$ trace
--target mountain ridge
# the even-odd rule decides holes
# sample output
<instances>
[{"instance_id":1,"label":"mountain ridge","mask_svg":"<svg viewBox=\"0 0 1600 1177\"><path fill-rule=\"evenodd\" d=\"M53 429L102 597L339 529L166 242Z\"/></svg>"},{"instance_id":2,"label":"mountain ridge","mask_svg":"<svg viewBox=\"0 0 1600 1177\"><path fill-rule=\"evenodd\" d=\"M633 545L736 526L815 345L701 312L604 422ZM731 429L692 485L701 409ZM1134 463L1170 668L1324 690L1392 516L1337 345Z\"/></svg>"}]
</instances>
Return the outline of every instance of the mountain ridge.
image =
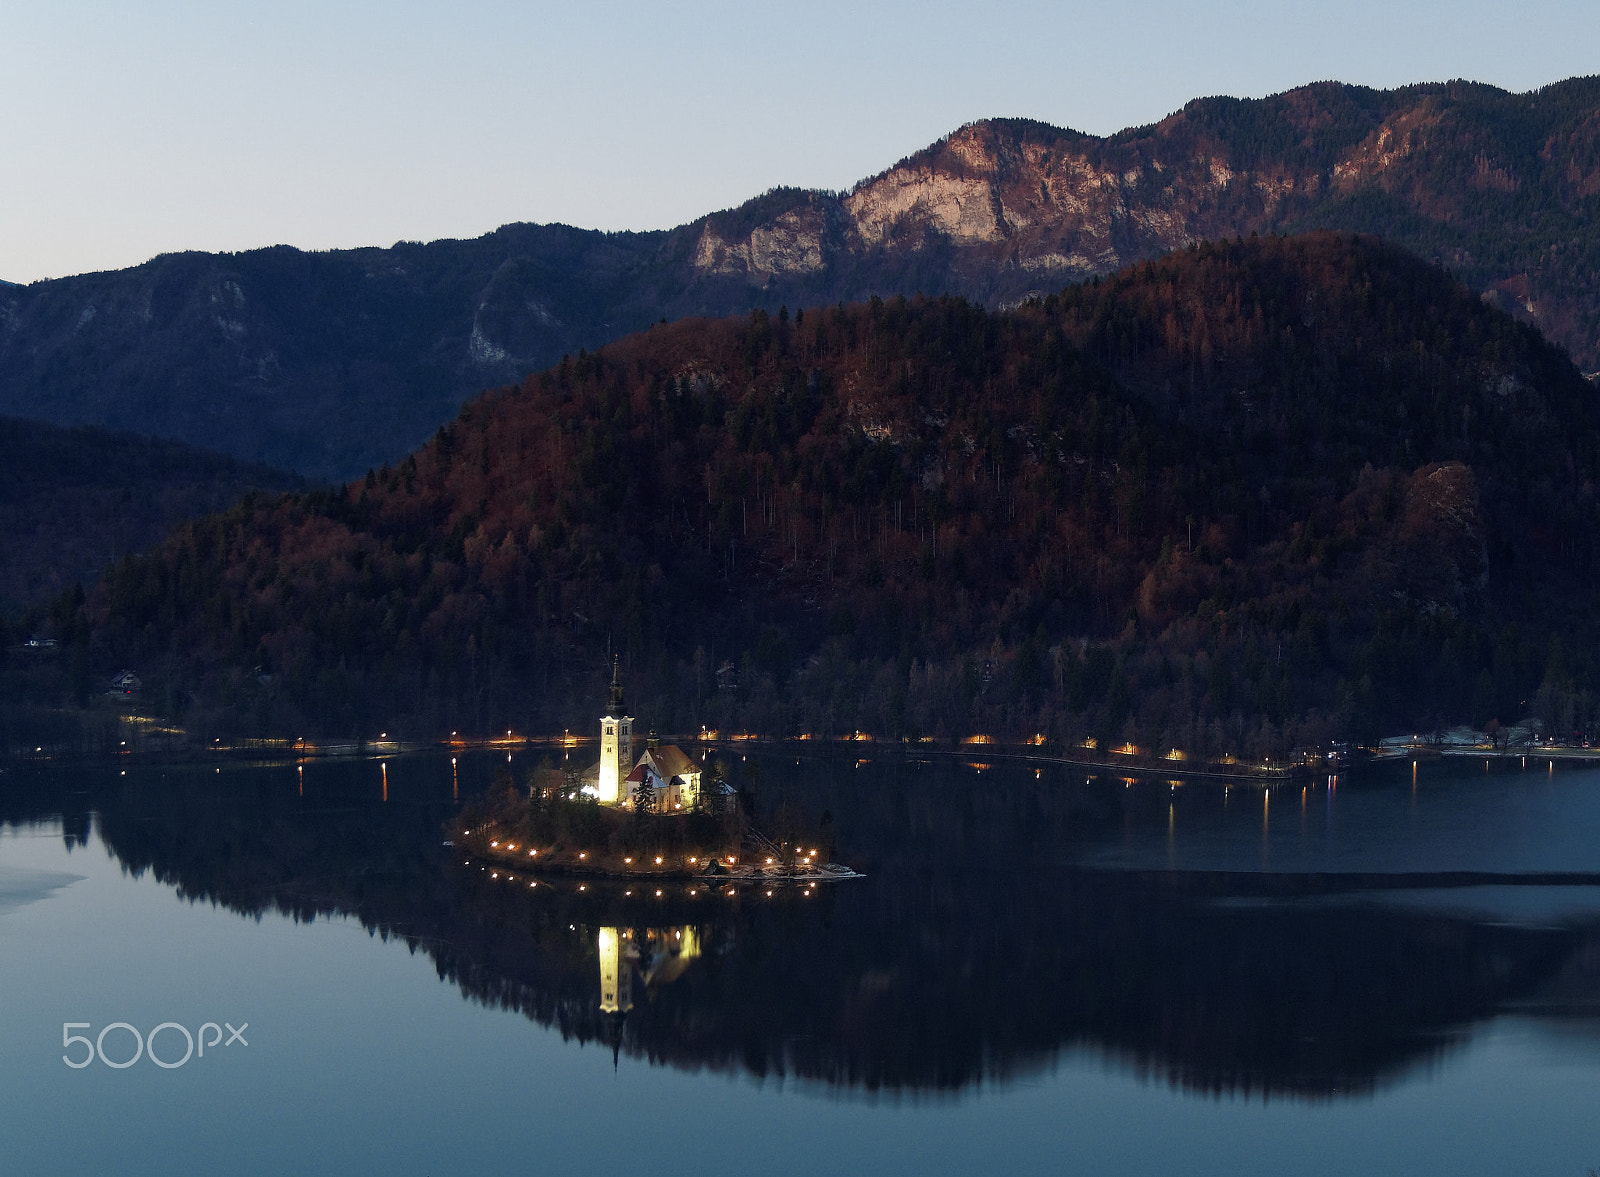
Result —
<instances>
[{"instance_id":1,"label":"mountain ridge","mask_svg":"<svg viewBox=\"0 0 1600 1177\"><path fill-rule=\"evenodd\" d=\"M0 290L0 412L157 432L324 478L346 478L411 451L468 396L660 320L918 293L952 293L999 309L1195 241L1320 228L1381 234L1448 268L1500 308L1536 323L1590 372L1600 367L1600 78L1575 78L1520 95L1463 81L1380 91L1325 81L1263 99L1199 98L1161 121L1102 138L1019 118L975 121L841 193L782 188L669 230L606 233L557 225L510 224L478 238L305 254L286 245L234 255L168 254L134 268Z\"/></svg>"}]
</instances>

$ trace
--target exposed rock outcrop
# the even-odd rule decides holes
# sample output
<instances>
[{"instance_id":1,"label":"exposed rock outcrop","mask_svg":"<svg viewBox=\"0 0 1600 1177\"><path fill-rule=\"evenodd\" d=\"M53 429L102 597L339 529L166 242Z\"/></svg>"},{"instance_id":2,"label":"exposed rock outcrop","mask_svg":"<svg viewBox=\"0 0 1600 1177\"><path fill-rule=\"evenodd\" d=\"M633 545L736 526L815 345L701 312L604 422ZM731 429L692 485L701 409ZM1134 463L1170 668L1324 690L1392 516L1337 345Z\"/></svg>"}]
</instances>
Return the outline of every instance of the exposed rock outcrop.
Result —
<instances>
[{"instance_id":1,"label":"exposed rock outcrop","mask_svg":"<svg viewBox=\"0 0 1600 1177\"><path fill-rule=\"evenodd\" d=\"M975 122L844 193L781 189L667 232L605 234L559 226L510 225L478 239L310 254L282 247L235 255L172 254L126 271L0 289L0 412L140 429L325 476L347 476L407 453L472 393L665 318L804 306L899 293L953 293L999 308L1200 240L1325 228L1379 233L1442 265L1511 313L1536 324L1590 371L1600 364L1600 78L1576 79L1523 95L1465 82L1378 91L1324 82L1261 100L1199 99L1159 123L1101 138L1022 119Z\"/></svg>"}]
</instances>

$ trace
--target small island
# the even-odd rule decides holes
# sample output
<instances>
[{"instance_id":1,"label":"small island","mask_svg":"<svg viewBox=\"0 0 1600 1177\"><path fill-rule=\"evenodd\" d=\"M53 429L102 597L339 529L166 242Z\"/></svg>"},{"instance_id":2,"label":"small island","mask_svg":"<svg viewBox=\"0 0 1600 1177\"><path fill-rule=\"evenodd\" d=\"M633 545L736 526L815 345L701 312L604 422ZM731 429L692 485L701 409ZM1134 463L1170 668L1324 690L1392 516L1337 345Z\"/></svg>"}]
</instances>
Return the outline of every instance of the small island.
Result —
<instances>
[{"instance_id":1,"label":"small island","mask_svg":"<svg viewBox=\"0 0 1600 1177\"><path fill-rule=\"evenodd\" d=\"M551 767L535 772L524 788L505 776L481 799L465 807L445 828L449 843L484 861L531 874L575 874L621 878L688 878L709 876L731 880L810 880L858 877L854 871L829 860L833 850L831 817L811 828L789 816L770 837L753 826L746 797L729 783L720 761L709 768L675 745L662 745L653 731L635 760L632 718L629 714L615 663L606 712L600 719L600 759L583 772L570 774Z\"/></svg>"}]
</instances>

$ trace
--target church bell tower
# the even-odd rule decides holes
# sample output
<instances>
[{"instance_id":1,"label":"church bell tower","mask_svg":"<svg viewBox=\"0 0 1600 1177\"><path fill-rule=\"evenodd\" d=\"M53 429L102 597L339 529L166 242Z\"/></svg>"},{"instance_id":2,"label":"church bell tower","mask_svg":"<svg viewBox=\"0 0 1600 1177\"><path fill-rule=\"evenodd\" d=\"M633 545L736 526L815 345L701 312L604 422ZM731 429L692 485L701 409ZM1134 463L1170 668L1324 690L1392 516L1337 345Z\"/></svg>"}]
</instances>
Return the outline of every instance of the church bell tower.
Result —
<instances>
[{"instance_id":1,"label":"church bell tower","mask_svg":"<svg viewBox=\"0 0 1600 1177\"><path fill-rule=\"evenodd\" d=\"M632 717L627 716L623 692L618 675L618 663L614 661L613 678L609 693L608 708L601 720L601 741L599 774L597 788L599 803L618 806L626 801L624 781L633 768L631 725Z\"/></svg>"}]
</instances>

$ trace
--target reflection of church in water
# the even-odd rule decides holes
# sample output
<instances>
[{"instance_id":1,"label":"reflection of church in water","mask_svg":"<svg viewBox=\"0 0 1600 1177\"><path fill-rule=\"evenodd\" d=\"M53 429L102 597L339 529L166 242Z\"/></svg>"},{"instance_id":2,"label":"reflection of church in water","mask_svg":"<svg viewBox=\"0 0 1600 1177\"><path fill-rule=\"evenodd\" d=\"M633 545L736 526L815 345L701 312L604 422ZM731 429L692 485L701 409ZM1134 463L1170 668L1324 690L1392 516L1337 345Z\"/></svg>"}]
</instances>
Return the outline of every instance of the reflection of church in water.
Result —
<instances>
[{"instance_id":1,"label":"reflection of church in water","mask_svg":"<svg viewBox=\"0 0 1600 1177\"><path fill-rule=\"evenodd\" d=\"M620 1048L622 1022L633 1007L633 974L638 973L646 989L674 982L702 952L701 934L694 926L631 929L607 926L599 928L597 940L600 982L600 1010L609 1017L614 1064Z\"/></svg>"},{"instance_id":2,"label":"reflection of church in water","mask_svg":"<svg viewBox=\"0 0 1600 1177\"><path fill-rule=\"evenodd\" d=\"M702 801L701 768L676 745L661 746L652 731L647 739L645 751L634 761L632 727L633 717L627 715L623 692L615 665L606 714L601 719L600 760L580 777L584 790L607 806L637 805L639 797L649 797L652 810L664 814L687 813Z\"/></svg>"}]
</instances>

